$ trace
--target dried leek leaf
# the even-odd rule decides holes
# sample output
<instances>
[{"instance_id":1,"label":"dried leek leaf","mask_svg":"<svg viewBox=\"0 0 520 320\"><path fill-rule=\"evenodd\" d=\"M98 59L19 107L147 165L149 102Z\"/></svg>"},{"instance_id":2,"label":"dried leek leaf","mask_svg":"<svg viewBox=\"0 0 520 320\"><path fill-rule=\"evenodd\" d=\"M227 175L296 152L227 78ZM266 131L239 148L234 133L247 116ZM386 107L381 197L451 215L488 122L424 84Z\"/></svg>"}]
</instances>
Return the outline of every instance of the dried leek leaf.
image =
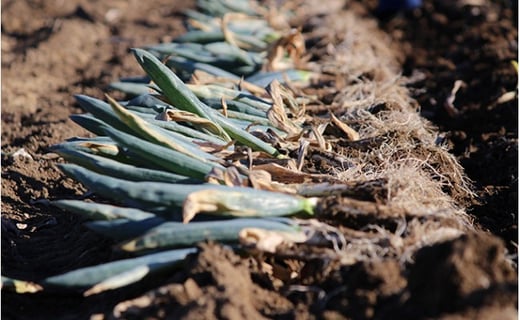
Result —
<instances>
[{"instance_id":1,"label":"dried leek leaf","mask_svg":"<svg viewBox=\"0 0 520 320\"><path fill-rule=\"evenodd\" d=\"M330 113L330 118L332 123L340 129L346 135L347 139L352 141L356 141L360 139L359 133L343 122L338 119L333 113Z\"/></svg>"}]
</instances>

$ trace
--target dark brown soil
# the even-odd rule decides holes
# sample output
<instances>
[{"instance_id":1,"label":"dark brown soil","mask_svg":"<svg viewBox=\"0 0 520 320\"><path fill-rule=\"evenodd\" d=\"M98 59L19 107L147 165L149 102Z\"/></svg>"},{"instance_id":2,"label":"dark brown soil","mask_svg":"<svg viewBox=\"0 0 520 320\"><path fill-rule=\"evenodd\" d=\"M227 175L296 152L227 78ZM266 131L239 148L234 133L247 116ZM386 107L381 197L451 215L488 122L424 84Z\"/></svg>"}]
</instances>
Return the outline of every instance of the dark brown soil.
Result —
<instances>
[{"instance_id":1,"label":"dark brown soil","mask_svg":"<svg viewBox=\"0 0 520 320\"><path fill-rule=\"evenodd\" d=\"M468 209L477 226L484 230L420 249L412 263L406 263L404 270L394 258L343 266L310 255L308 259L292 260L268 257L280 274L298 273L300 282L285 287L268 276L258 257L242 257L219 244L201 244L201 252L190 257L178 272L172 275L167 283L149 283L146 288L138 287L86 299L79 296L59 296L46 294L20 295L2 290L2 316L6 319L55 319L110 318L261 319L265 318L294 319L320 318L331 319L409 319L432 318L459 319L517 319L517 267L510 262L517 262L518 186L518 98L502 103L496 102L502 95L517 88L517 74L510 61L517 60L517 4L509 1L478 1L481 5L463 5L466 1L429 0L421 9L382 22L380 27L402 45L403 74L410 76L418 70L424 77L410 85L424 116L436 124L473 181L480 200ZM80 110L74 105L73 95L81 93L101 98L107 84L123 76L142 74L127 48L169 40L184 31L180 11L193 5L192 1L112 1L4 0L2 8L2 276L33 280L113 259L109 241L83 227L78 218L33 201L45 198L68 198L80 195L85 189L62 176L53 166L58 160L45 154L49 146L70 137L88 134L69 120L67 116ZM457 112L443 106L457 79L466 83L457 93L453 104ZM370 8L355 3L348 8L371 20ZM15 154L23 148L30 156ZM345 222L344 228L356 228Z\"/></svg>"},{"instance_id":2,"label":"dark brown soil","mask_svg":"<svg viewBox=\"0 0 520 320\"><path fill-rule=\"evenodd\" d=\"M418 89L414 95L422 107L422 114L439 126L468 175L475 183L480 202L469 209L481 226L504 239L511 252L517 251L518 237L518 117L517 98L501 103L497 101L507 92L515 92L519 78L511 61L517 61L518 34L516 28L518 21L518 4L514 1L493 1L480 6L464 5L464 0L456 4L440 1L426 2L422 8L404 17L395 19L384 26L389 32L407 43L403 47L406 57L404 73L409 75L414 71L423 73L424 79L412 85ZM444 104L458 80L463 81L464 85L457 93L453 104L457 114L451 114Z\"/></svg>"}]
</instances>

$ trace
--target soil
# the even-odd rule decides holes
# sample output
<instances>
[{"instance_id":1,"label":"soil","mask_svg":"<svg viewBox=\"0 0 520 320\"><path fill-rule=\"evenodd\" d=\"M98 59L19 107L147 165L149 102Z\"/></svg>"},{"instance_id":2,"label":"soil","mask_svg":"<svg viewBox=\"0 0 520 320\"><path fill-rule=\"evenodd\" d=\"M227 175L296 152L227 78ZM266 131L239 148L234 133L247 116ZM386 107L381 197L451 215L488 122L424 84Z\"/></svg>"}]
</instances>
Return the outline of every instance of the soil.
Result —
<instances>
[{"instance_id":1,"label":"soil","mask_svg":"<svg viewBox=\"0 0 520 320\"><path fill-rule=\"evenodd\" d=\"M408 86L421 108L421 114L438 126L444 140L472 180L477 197L467 208L477 230L456 238L418 249L412 262L401 264L395 259L374 259L341 266L313 255L304 260L270 257L240 256L222 245L211 243L200 244L200 252L188 258L182 268L165 283L153 283L86 299L75 295L17 294L2 290L2 317L9 319L145 318L226 319L304 319L311 318L342 319L417 319L424 318L467 319L517 319L518 169L518 102L516 94L508 101L499 100L508 92L516 92L518 77L511 61L517 61L517 4L510 1L455 1L427 0L421 8L378 21L380 28L390 36L400 51L403 73L411 79ZM165 1L4 0L2 4L2 236L2 275L32 281L115 258L108 240L84 228L78 218L47 206L35 200L78 197L85 189L64 176L54 166L61 160L47 153L49 146L70 137L89 135L69 120L68 115L80 112L73 99L75 93L102 98L108 84L123 76L140 75L141 71L128 48L167 41L184 32L181 11L194 5L192 1ZM299 272L300 284L282 285L266 275L262 259L268 259L279 273ZM373 21L373 1L354 3L345 7L360 17ZM446 102L457 80L464 81L451 104ZM360 221L352 218L341 226L355 230ZM342 205L331 200L330 208Z\"/></svg>"},{"instance_id":2,"label":"soil","mask_svg":"<svg viewBox=\"0 0 520 320\"><path fill-rule=\"evenodd\" d=\"M517 217L518 191L518 111L516 98L503 103L497 102L504 93L516 90L518 81L517 73L510 63L517 60L517 30L513 27L518 24L518 2L496 1L483 7L464 5L464 1L456 5L450 5L441 1L426 2L424 7L402 18L388 22L384 27L393 35L406 41L411 46L404 46L406 58L403 73L410 75L414 72L422 72L424 79L413 84L418 90L413 93L422 108L422 115L434 122L451 145L451 149L464 167L466 173L474 182L480 201L469 209L479 225L504 239L509 249L515 253L518 238ZM445 106L445 102L457 81L462 81L463 87L458 91L454 102L455 114Z\"/></svg>"}]
</instances>

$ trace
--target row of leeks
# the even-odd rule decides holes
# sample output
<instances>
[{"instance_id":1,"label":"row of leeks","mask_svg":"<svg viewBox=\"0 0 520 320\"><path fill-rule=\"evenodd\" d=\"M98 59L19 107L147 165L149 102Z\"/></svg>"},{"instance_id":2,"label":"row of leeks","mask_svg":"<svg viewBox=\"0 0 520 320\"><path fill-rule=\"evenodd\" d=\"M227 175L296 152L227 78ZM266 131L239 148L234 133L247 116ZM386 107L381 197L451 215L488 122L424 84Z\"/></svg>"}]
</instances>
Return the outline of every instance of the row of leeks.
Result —
<instances>
[{"instance_id":1,"label":"row of leeks","mask_svg":"<svg viewBox=\"0 0 520 320\"><path fill-rule=\"evenodd\" d=\"M267 251L274 251L267 240L263 246L261 236L275 234L276 238L296 243L309 241L315 231L311 225L287 216L309 217L313 215L317 200L293 194L251 188L251 166L243 159L235 161L233 156L247 150L271 159L287 158L265 138L281 139L302 129L301 124L281 115L273 116L274 101L254 93L262 90L266 85L279 86L278 81L308 79L308 72L295 70L268 72L260 71L270 44L280 37L245 1L199 1L205 12L188 11L190 22L200 28L191 30L175 42L133 50L136 60L147 74L145 78L114 83L111 87L134 97L127 101L116 101L107 95L107 102L86 96L76 95L77 102L86 113L70 116L73 121L98 136L91 138L73 138L52 147L52 151L63 157L68 163L58 165L64 173L82 184L95 195L113 203L97 203L90 200L56 200L48 202L60 209L86 217L86 227L114 240L114 249L133 257L71 271L32 283L2 277L3 286L21 292L33 292L45 289L74 289L87 296L127 286L157 274L177 268L187 255L194 252L197 243L208 239L232 245L255 246ZM186 84L187 77L194 77L200 70L216 81L200 84ZM229 20L230 11L241 19ZM248 21L243 15L252 15Z\"/></svg>"}]
</instances>

